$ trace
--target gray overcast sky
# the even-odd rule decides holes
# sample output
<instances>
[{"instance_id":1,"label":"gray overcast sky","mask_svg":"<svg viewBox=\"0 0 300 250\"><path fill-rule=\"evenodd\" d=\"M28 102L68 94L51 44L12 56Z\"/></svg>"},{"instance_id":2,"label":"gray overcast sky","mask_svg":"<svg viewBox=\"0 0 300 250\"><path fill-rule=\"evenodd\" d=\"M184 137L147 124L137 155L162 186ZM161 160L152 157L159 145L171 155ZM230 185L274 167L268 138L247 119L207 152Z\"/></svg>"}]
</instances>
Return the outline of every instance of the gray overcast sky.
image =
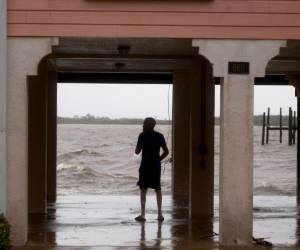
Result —
<instances>
[{"instance_id":1,"label":"gray overcast sky","mask_svg":"<svg viewBox=\"0 0 300 250\"><path fill-rule=\"evenodd\" d=\"M124 117L137 118L143 118L147 116L152 116L161 119L168 119L168 101L172 104L172 85L169 92L169 85L138 85L134 84L130 85L94 84L58 84L58 116L64 116L71 117L75 115L81 116L88 113L97 116L108 116L112 118ZM293 107L296 111L296 101L294 88L289 86L274 86L270 87L264 86L255 86L255 101L254 110L255 114L261 114L266 110L268 106L271 107L271 113L275 114L279 114L279 108L282 107L286 115L289 107ZM216 88L216 115L219 116L220 90L219 85Z\"/></svg>"}]
</instances>

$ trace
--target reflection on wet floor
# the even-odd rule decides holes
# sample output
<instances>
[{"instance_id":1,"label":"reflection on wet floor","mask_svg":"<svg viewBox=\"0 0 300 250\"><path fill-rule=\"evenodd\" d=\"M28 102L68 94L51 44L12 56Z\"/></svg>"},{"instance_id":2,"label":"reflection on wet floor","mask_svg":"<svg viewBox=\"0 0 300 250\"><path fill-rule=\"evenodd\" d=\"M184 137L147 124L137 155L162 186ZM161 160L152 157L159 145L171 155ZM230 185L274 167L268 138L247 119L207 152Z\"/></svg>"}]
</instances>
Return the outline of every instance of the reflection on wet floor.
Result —
<instances>
[{"instance_id":1,"label":"reflection on wet floor","mask_svg":"<svg viewBox=\"0 0 300 250\"><path fill-rule=\"evenodd\" d=\"M216 234L218 227L218 217L213 218L199 217L189 220L187 207L180 204L174 204L170 196L164 197L163 211L165 217L165 221L161 223L156 220L156 202L154 196L147 196L146 215L147 221L144 223L135 222L134 218L139 212L139 200L138 196L66 196L58 198L57 204L50 204L48 208L48 215L31 215L29 221L29 240L26 249L147 249L220 249L218 245L218 237ZM292 249L296 249L299 242L299 227L300 223L296 214L294 218L290 218L273 219L276 217L264 218L259 218L259 213L255 214L254 232L257 236L269 234L267 240L276 242L279 250L283 247L288 247ZM265 249L254 245L249 249ZM291 220L295 221L293 225L289 222ZM280 240L281 235L283 239L282 243Z\"/></svg>"}]
</instances>

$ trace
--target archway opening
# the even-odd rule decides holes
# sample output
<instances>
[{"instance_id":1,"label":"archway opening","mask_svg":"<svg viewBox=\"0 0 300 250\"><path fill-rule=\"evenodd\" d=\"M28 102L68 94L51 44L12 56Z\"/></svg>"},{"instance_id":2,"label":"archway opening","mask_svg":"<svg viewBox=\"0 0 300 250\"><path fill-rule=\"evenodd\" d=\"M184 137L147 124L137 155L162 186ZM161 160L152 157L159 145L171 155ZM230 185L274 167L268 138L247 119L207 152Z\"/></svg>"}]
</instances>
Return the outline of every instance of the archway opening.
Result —
<instances>
[{"instance_id":1,"label":"archway opening","mask_svg":"<svg viewBox=\"0 0 300 250\"><path fill-rule=\"evenodd\" d=\"M279 86L273 85L255 86L254 129L254 136L253 140L254 150L254 229L254 236L264 238L274 244L286 244L288 240L290 244L295 244L297 227L297 220L295 220L297 203L296 204L297 188L297 164L296 127L297 99L295 96L295 88L292 86L284 86L284 82ZM265 129L263 126L263 113L265 113Z\"/></svg>"},{"instance_id":2,"label":"archway opening","mask_svg":"<svg viewBox=\"0 0 300 250\"><path fill-rule=\"evenodd\" d=\"M136 185L136 179L138 175L140 156L133 156L138 136L142 131L142 125L144 117L153 117L158 121L155 129L163 134L172 153L172 84L91 84L81 83L83 84L58 83L57 140L57 163L58 167L57 182L58 195L77 194L82 195L87 194L110 195L137 195L139 190ZM164 194L171 195L171 164L167 159L162 165L162 184Z\"/></svg>"},{"instance_id":3,"label":"archway opening","mask_svg":"<svg viewBox=\"0 0 300 250\"><path fill-rule=\"evenodd\" d=\"M62 245L70 244L69 240L78 245L92 245L96 244L90 237L95 229L94 225L106 225L121 218L116 215L125 210L119 209L127 203L126 214L132 214L129 222L128 217L124 220L119 220L117 225L125 225L109 236L123 235L136 214L136 210L132 210L132 204L140 205L138 199L117 198L112 203L103 199L97 204L87 196L75 205L74 201L65 199L64 204L56 200L56 183L53 176L57 175L56 156L56 129L57 123L56 102L57 94L56 90L58 82L80 82L95 83L103 83L98 77L110 78L112 80L104 83L110 83L116 79L131 76L130 83L145 84L144 78L151 79L150 83L159 78L164 85L172 76L177 87L176 106L173 111L177 118L173 125L177 124L177 129L172 132L177 139L172 139L172 146L176 142L177 152L185 152L174 156L173 160L181 163L176 165L177 173L172 177L176 176L178 196L183 196L185 202L184 211L184 217L178 218L173 206L166 209L168 214L174 216L175 221L182 218L186 234L191 234L189 212L193 215L205 214L211 221L213 202L213 149L213 132L212 128L213 122L213 82L211 65L203 57L195 55L174 56L132 55L96 55L96 59L94 55L60 55L60 49L56 48L58 55L51 55L44 60L46 68L40 67L41 76L34 78L35 82L30 89L30 104L31 116L30 137L29 144L31 159L35 159L34 149L38 150L44 158L39 161L33 161L29 164L30 174L31 201L37 201L41 212L48 215L42 221L44 228L42 234L47 237L48 230L53 230L51 242ZM76 149L68 153L81 155L81 161L85 161L85 158L101 154L90 147L89 150ZM185 235L176 235L178 225L174 223L166 223L164 235L167 236L172 232L175 241L178 237L185 241ZM89 219L83 215L90 210L84 206L92 206L95 212ZM82 119L97 120L96 115L91 115L82 114ZM82 230L77 231L68 227L69 224L80 226ZM90 169L83 168L84 172L95 176L95 172ZM144 229L139 226L134 230L141 231L141 241ZM67 230L57 230L56 224L63 226ZM157 236L164 230L158 225ZM193 231L193 235L199 235L196 226ZM41 169L42 175L36 176L37 169ZM60 155L58 161L70 155ZM65 166L60 166L59 172L66 170ZM139 237L135 234L135 244L139 242ZM47 98L40 98L39 93L45 94ZM99 237L92 237L95 241L100 240L104 244ZM154 207L150 209L150 213L155 211L156 203ZM32 228L30 233L34 233L36 223ZM46 192L37 188L39 186L45 188ZM103 220L99 221L99 214L103 215ZM114 207L114 216L109 212ZM42 130L38 135L35 128ZM61 185L69 184L62 180ZM37 211L30 210L35 216ZM50 224L48 218L54 218ZM164 244L171 244L166 239ZM107 147L104 142L99 145ZM198 205L206 204L205 208ZM66 75L71 78L66 81ZM76 219L71 217L76 214ZM210 228L205 228L206 233ZM41 108L37 113L37 107ZM74 211L74 207L80 208ZM126 239L119 237L121 241ZM138 80L140 76L143 80ZM199 193L200 188L203 192ZM82 242L83 237L86 241Z\"/></svg>"},{"instance_id":4,"label":"archway opening","mask_svg":"<svg viewBox=\"0 0 300 250\"><path fill-rule=\"evenodd\" d=\"M119 221L132 221L139 213L139 190L136 185L138 178L138 172L140 161L140 156L135 156L134 152L138 136L142 129L143 118L151 116L157 119L156 130L164 135L169 148L172 153L172 84L166 84L91 84L82 84L58 83L58 97L57 152L57 198L56 205L66 206L61 212L68 210L70 219L74 213L82 212L86 214L78 218L76 214L73 218L80 220L90 220L97 213L97 221L104 222L114 218L115 223L111 223L109 228L87 226L85 230L90 235L82 236L80 240L86 244L96 245L113 242L122 244L124 237L115 237L115 231L120 230L128 240L134 240L137 236L127 231L125 226L120 228ZM166 210L170 210L171 202L172 167L168 157L162 165L161 181L163 197L163 209L166 220L171 215ZM156 208L155 192L149 189L147 197L147 220L155 220L157 215ZM57 236L60 245L67 245L63 239L64 232ZM69 202L73 204L73 210L68 207ZM148 235L147 239L151 241L154 237ZM104 230L108 232L105 234L100 232ZM76 231L73 236L76 240ZM110 206L112 211L107 211ZM163 234L168 234L166 229ZM116 208L121 212L117 213ZM153 228L154 233L157 228Z\"/></svg>"}]
</instances>

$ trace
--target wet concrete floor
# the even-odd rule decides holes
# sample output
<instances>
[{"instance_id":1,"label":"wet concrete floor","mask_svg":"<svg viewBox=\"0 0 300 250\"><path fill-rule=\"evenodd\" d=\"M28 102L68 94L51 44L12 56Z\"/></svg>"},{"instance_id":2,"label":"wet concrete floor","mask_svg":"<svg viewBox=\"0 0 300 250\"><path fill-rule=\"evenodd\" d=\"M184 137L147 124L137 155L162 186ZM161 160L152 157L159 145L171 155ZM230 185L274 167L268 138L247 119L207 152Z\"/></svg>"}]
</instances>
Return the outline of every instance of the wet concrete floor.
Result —
<instances>
[{"instance_id":1,"label":"wet concrete floor","mask_svg":"<svg viewBox=\"0 0 300 250\"><path fill-rule=\"evenodd\" d=\"M134 217L139 214L139 196L66 196L59 197L57 203L48 205L48 215L31 215L29 219L29 239L26 247L12 249L33 250L53 249L58 250L73 249L77 250L112 249L222 249L246 249L244 248L221 248L218 244L218 237L216 233L218 226L217 218L213 221L208 218L196 218L191 221L188 218L187 208L183 206L174 204L169 196L164 197L163 211L165 217L165 221L161 223L156 220L156 204L154 196L147 196L147 221L144 223L135 222ZM274 249L300 249L294 241L289 244L276 244ZM266 247L254 245L247 249L271 249Z\"/></svg>"}]
</instances>

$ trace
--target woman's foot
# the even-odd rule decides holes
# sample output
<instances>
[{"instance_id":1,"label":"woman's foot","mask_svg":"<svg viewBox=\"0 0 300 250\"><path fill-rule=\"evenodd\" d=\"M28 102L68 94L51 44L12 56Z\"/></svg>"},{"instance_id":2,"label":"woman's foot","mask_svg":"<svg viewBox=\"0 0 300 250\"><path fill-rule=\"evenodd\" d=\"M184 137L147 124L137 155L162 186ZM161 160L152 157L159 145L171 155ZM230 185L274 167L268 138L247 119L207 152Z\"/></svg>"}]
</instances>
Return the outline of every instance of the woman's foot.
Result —
<instances>
[{"instance_id":1,"label":"woman's foot","mask_svg":"<svg viewBox=\"0 0 300 250\"><path fill-rule=\"evenodd\" d=\"M139 222L145 222L146 220L144 216L140 215L136 217L135 220Z\"/></svg>"},{"instance_id":2,"label":"woman's foot","mask_svg":"<svg viewBox=\"0 0 300 250\"><path fill-rule=\"evenodd\" d=\"M164 218L162 214L158 214L157 220L161 222L164 221Z\"/></svg>"}]
</instances>

